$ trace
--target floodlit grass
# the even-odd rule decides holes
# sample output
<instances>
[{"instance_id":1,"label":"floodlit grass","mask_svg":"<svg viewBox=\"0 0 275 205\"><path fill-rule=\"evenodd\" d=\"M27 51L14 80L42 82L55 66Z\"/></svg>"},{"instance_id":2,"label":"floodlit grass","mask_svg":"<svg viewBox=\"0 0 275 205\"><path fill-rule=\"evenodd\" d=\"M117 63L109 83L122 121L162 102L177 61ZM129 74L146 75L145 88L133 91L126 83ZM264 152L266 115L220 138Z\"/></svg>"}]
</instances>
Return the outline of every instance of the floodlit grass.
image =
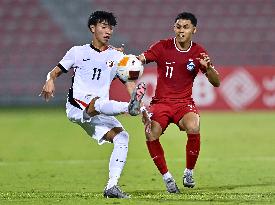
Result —
<instances>
[{"instance_id":1,"label":"floodlit grass","mask_svg":"<svg viewBox=\"0 0 275 205\"><path fill-rule=\"evenodd\" d=\"M138 117L120 116L120 120L130 135L129 156L120 183L121 188L133 197L127 200L111 199L104 199L102 193L108 177L108 162L112 148L111 144L100 146L90 139L80 127L68 121L63 108L45 109L11 108L13 109L0 109L0 204L146 204L263 204L275 204L275 141L274 132L275 112L255 112L239 113L205 112L201 113L201 132L202 138L201 153L195 172L195 177L197 184L194 189L187 189L182 186L182 173L185 166L185 152L186 134L173 125L169 127L161 139L165 152L169 169L181 190L181 194L167 194L162 179L149 156L144 140L143 127Z\"/></svg>"}]
</instances>

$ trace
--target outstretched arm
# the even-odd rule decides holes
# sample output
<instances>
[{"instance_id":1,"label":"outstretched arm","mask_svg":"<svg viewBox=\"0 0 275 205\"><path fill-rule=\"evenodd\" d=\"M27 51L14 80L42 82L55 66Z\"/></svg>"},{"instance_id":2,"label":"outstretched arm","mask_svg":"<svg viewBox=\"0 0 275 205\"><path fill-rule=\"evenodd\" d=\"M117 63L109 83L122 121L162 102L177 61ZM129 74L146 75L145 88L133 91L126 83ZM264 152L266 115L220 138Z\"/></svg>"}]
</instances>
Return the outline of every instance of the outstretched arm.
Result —
<instances>
[{"instance_id":1,"label":"outstretched arm","mask_svg":"<svg viewBox=\"0 0 275 205\"><path fill-rule=\"evenodd\" d=\"M201 53L202 58L199 58L200 64L206 68L206 75L208 79L209 82L215 87L219 87L220 85L219 73L217 71L212 64L210 59L208 55L204 53Z\"/></svg>"},{"instance_id":2,"label":"outstretched arm","mask_svg":"<svg viewBox=\"0 0 275 205\"><path fill-rule=\"evenodd\" d=\"M39 96L41 96L48 102L52 96L53 97L54 97L54 93L55 89L54 82L55 79L62 74L62 70L57 66L47 74L47 78L45 83Z\"/></svg>"}]
</instances>

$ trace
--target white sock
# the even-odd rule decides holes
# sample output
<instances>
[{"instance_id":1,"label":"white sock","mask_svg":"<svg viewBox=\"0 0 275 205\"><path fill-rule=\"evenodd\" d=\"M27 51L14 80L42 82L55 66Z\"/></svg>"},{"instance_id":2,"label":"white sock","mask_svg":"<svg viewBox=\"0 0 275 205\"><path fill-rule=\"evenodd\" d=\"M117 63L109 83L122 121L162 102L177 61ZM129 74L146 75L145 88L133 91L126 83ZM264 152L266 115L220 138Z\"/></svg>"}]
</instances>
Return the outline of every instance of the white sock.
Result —
<instances>
[{"instance_id":1,"label":"white sock","mask_svg":"<svg viewBox=\"0 0 275 205\"><path fill-rule=\"evenodd\" d=\"M110 158L109 167L109 180L107 184L107 189L111 188L112 187L117 184L121 174L124 166L126 162L128 150L129 135L128 134L126 131L122 131L114 137L113 142L114 146L113 151Z\"/></svg>"},{"instance_id":2,"label":"white sock","mask_svg":"<svg viewBox=\"0 0 275 205\"><path fill-rule=\"evenodd\" d=\"M190 175L190 172L192 176L193 174L193 169L189 169L185 168L184 173L185 175L185 173L189 173Z\"/></svg>"},{"instance_id":3,"label":"white sock","mask_svg":"<svg viewBox=\"0 0 275 205\"><path fill-rule=\"evenodd\" d=\"M120 102L112 100L107 100L99 98L99 99L96 100L94 106L96 111L102 114L104 114L110 116L114 116L120 114L129 112L128 111L128 107L129 103L127 102Z\"/></svg>"},{"instance_id":4,"label":"white sock","mask_svg":"<svg viewBox=\"0 0 275 205\"><path fill-rule=\"evenodd\" d=\"M167 173L163 174L163 180L165 181L169 178L173 178L170 172L168 171Z\"/></svg>"},{"instance_id":5,"label":"white sock","mask_svg":"<svg viewBox=\"0 0 275 205\"><path fill-rule=\"evenodd\" d=\"M106 189L109 189L114 186L117 185L119 177L119 176L121 173L121 169L119 168L112 168L112 175L109 171L109 178Z\"/></svg>"}]
</instances>

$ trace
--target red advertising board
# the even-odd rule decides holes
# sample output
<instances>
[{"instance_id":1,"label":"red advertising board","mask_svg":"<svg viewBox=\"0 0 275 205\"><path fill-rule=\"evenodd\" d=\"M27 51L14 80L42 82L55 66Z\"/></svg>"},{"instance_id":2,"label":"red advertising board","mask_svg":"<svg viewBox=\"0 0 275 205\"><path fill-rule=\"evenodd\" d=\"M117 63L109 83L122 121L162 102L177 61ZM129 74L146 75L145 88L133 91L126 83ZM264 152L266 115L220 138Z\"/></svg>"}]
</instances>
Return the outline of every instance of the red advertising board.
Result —
<instances>
[{"instance_id":1,"label":"red advertising board","mask_svg":"<svg viewBox=\"0 0 275 205\"><path fill-rule=\"evenodd\" d=\"M257 66L259 67L243 66L238 67L221 67L217 69L219 71L221 79L221 84L219 88L216 88L212 86L204 75L200 73L196 78L193 87L193 97L200 110L233 110L237 111L242 110L275 110L275 67ZM154 93L156 85L156 69L146 67L143 76L138 80L147 83L147 90L144 102L148 105ZM123 84L118 81L120 80L115 80L112 85L110 96L113 99L124 101L128 101L129 97Z\"/></svg>"}]
</instances>

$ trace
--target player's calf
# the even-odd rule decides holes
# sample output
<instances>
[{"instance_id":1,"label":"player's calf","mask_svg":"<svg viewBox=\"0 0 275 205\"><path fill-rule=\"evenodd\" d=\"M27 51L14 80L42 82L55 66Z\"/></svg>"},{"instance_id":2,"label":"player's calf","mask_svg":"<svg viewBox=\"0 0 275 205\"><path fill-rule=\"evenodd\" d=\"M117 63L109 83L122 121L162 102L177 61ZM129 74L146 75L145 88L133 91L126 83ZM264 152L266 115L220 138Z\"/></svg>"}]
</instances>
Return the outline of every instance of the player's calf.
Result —
<instances>
[{"instance_id":1,"label":"player's calf","mask_svg":"<svg viewBox=\"0 0 275 205\"><path fill-rule=\"evenodd\" d=\"M146 88L146 86L144 82L142 82L137 85L132 94L131 97L128 108L128 113L133 116L140 114L141 101L145 94Z\"/></svg>"}]
</instances>

